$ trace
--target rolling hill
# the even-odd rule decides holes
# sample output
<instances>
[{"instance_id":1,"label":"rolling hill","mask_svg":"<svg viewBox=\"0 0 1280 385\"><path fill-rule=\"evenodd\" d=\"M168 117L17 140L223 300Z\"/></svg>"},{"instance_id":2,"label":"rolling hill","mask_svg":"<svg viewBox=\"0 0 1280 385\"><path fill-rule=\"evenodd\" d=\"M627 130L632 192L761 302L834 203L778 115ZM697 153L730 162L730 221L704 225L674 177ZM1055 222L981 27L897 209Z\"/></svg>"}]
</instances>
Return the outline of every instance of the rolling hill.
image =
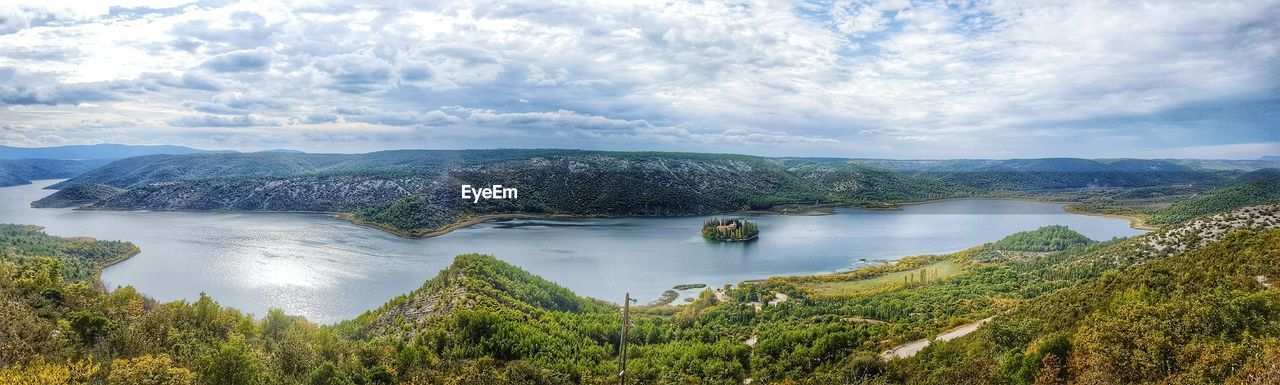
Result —
<instances>
[{"instance_id":1,"label":"rolling hill","mask_svg":"<svg viewBox=\"0 0 1280 385\"><path fill-rule=\"evenodd\" d=\"M884 278L871 273L778 278L744 283L717 293L707 290L694 303L679 307L632 307L627 373L629 383L813 383L1265 383L1280 371L1273 363L1280 357L1280 292L1272 286L1280 272L1280 205L1268 205L1216 214L1136 238L1059 247L1030 259L981 261L972 259L973 249L949 255L912 257L890 271L927 272L943 262L952 268L928 274L929 279L888 279L881 290L863 290L847 296L813 296L805 283L851 283ZM50 237L30 227L0 225L0 334L0 383L90 383L89 378L108 378L110 383L240 383L325 384L476 383L597 384L617 383L620 316L614 305L588 299L490 256L467 254L417 289L353 320L325 327L273 309L259 318L222 306L204 294L198 300L157 303L127 286L109 292L91 287L93 269L131 250L128 243ZM879 352L981 319L992 320L966 336L933 342L910 358L882 358ZM1025 245L1028 238L1072 238L1064 229L1009 238Z\"/></svg>"},{"instance_id":2,"label":"rolling hill","mask_svg":"<svg viewBox=\"0 0 1280 385\"><path fill-rule=\"evenodd\" d=\"M51 147L20 147L0 146L0 159L47 159L70 160L110 159L118 159L144 155L165 154L186 154L216 152L179 146L163 145L134 145L112 144L98 144L94 145L75 145Z\"/></svg>"},{"instance_id":3,"label":"rolling hill","mask_svg":"<svg viewBox=\"0 0 1280 385\"><path fill-rule=\"evenodd\" d=\"M24 159L14 160L0 159L0 187L28 184L33 180L48 179L69 178L86 172L103 163L99 161L83 161L36 159Z\"/></svg>"},{"instance_id":4,"label":"rolling hill","mask_svg":"<svg viewBox=\"0 0 1280 385\"><path fill-rule=\"evenodd\" d=\"M412 234L426 233L470 217L492 214L515 213L603 216L660 216L704 214L745 209L766 209L776 205L829 200L812 185L769 159L735 155L655 153L619 153L564 150L481 150L473 151L394 151L355 155L268 153L136 157L118 161L57 185L58 189L88 182L126 190L96 204L101 207L163 209L320 211L355 213L358 218ZM519 188L519 199L473 201L460 199L459 185L486 186L497 184Z\"/></svg>"},{"instance_id":5,"label":"rolling hill","mask_svg":"<svg viewBox=\"0 0 1280 385\"><path fill-rule=\"evenodd\" d=\"M1280 201L1280 169L1261 169L1241 176L1232 185L1212 190L1156 211L1151 216L1150 223L1164 225L1183 222L1197 216L1250 206Z\"/></svg>"},{"instance_id":6,"label":"rolling hill","mask_svg":"<svg viewBox=\"0 0 1280 385\"><path fill-rule=\"evenodd\" d=\"M993 196L1041 197L1059 191L1101 191L1108 196L1143 189L1164 189L1182 186L1195 192L1238 178L1240 171L1203 170L1169 161L1124 159L1042 159L917 161L844 159L771 158L726 154L557 150L404 150L357 154L316 154L289 152L223 153L141 156L119 160L60 183L54 189L89 183L123 190L99 195L92 205L114 209L308 211L346 213L356 220L410 236L430 235L455 224L491 215L648 216L700 215L747 210L767 210L816 204L891 207L894 203L956 197ZM519 189L518 199L470 201L461 199L459 188L463 184L475 186L502 185ZM60 196L36 205L64 205Z\"/></svg>"},{"instance_id":7,"label":"rolling hill","mask_svg":"<svg viewBox=\"0 0 1280 385\"><path fill-rule=\"evenodd\" d=\"M1095 160L1071 158L1046 158L1042 159L975 160L852 160L852 162L869 166L887 168L914 176L946 182L977 189L1016 191L1112 187L1127 188L1146 187L1177 184L1219 184L1228 180L1228 174L1180 164L1172 161L1132 159L1107 159Z\"/></svg>"}]
</instances>

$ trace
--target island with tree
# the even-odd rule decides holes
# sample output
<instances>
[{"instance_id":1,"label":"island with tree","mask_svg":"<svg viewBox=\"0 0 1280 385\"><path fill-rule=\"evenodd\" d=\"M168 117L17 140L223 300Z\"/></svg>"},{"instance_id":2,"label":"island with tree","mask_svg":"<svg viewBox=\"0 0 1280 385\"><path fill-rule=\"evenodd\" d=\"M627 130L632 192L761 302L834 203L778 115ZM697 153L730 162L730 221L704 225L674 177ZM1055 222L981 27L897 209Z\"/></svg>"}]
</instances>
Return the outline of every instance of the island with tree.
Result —
<instances>
[{"instance_id":1,"label":"island with tree","mask_svg":"<svg viewBox=\"0 0 1280 385\"><path fill-rule=\"evenodd\" d=\"M757 224L740 218L713 218L704 222L701 233L704 238L710 241L730 242L755 240L758 237L759 231Z\"/></svg>"}]
</instances>

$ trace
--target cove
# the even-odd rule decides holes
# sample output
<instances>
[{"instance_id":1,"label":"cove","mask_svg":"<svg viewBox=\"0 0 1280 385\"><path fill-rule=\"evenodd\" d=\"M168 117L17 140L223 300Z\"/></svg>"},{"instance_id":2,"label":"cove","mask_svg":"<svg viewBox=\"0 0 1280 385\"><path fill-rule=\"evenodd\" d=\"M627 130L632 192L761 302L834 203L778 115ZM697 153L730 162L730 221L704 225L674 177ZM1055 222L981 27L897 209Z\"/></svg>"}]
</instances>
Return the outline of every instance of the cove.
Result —
<instances>
[{"instance_id":1,"label":"cove","mask_svg":"<svg viewBox=\"0 0 1280 385\"><path fill-rule=\"evenodd\" d=\"M159 301L195 300L203 291L220 303L259 315L274 307L325 324L357 316L417 287L451 263L453 256L465 253L491 254L583 295L618 302L626 291L645 303L677 284L703 283L714 286L771 276L824 273L859 266L863 261L888 260L911 255L953 252L1001 238L1011 233L1056 224L1065 225L1091 238L1101 240L1142 234L1124 219L1070 214L1059 204L1010 200L954 200L906 206L900 211L836 210L834 214L810 216L754 215L746 217L760 226L759 240L743 243L708 243L698 234L705 217L540 220L524 219L482 223L432 238L409 239L321 214L216 212L105 211L31 208L28 204L53 192L41 189L58 181L45 180L28 185L0 188L0 222L43 225L49 234L129 241L141 247L141 254L105 269L102 277L108 287L130 285Z\"/></svg>"}]
</instances>

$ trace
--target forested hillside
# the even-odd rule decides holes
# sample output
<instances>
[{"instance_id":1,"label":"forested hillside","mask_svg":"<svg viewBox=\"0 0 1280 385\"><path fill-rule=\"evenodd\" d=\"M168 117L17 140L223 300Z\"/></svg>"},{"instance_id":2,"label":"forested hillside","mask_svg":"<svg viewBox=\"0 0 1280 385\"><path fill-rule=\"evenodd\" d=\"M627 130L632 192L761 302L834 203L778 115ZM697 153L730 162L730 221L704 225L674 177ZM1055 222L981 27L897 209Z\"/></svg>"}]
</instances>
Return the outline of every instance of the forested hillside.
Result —
<instances>
[{"instance_id":1,"label":"forested hillside","mask_svg":"<svg viewBox=\"0 0 1280 385\"><path fill-rule=\"evenodd\" d=\"M1001 316L969 338L938 345L913 359L894 363L895 380L911 383L1118 383L1199 383L1270 384L1280 377L1280 292L1271 283L1280 273L1280 229L1260 232L1237 232L1205 248L1104 275L1100 279L1040 297Z\"/></svg>"},{"instance_id":2,"label":"forested hillside","mask_svg":"<svg viewBox=\"0 0 1280 385\"><path fill-rule=\"evenodd\" d=\"M277 152L138 156L118 161L53 186L74 191L49 197L36 204L42 207L62 207L85 204L115 209L320 211L352 214L351 218L405 235L430 235L456 224L490 215L647 216L700 215L749 210L791 210L816 205L841 205L885 208L903 202L958 197L1023 197L1097 203L1085 211L1109 212L1117 199L1160 202L1179 199L1239 178L1240 171L1202 169L1170 161L1120 159L1110 160L1061 159L920 161L770 158L727 154L580 151L576 150L472 150L452 151L408 150L355 154L314 154ZM498 184L519 189L518 199L473 201L461 199L459 188L464 184L481 187Z\"/></svg>"},{"instance_id":3,"label":"forested hillside","mask_svg":"<svg viewBox=\"0 0 1280 385\"><path fill-rule=\"evenodd\" d=\"M487 150L479 151L396 151L357 155L266 153L139 157L123 160L62 183L58 187L94 183L126 190L97 201L96 206L112 208L315 211L356 213L357 218L410 234L426 233L467 218L490 214L517 213L598 216L662 216L701 214L748 209L766 209L779 205L830 201L813 186L768 159L735 155L656 153L609 153L563 150ZM468 201L459 198L459 185L485 186L499 184L520 189L519 199Z\"/></svg>"},{"instance_id":4,"label":"forested hillside","mask_svg":"<svg viewBox=\"0 0 1280 385\"><path fill-rule=\"evenodd\" d=\"M1042 252L1060 251L1072 247L1086 245L1094 242L1090 239L1061 225L1047 226L1031 231L1019 232L1006 237L991 246L997 249L1015 251Z\"/></svg>"},{"instance_id":5,"label":"forested hillside","mask_svg":"<svg viewBox=\"0 0 1280 385\"><path fill-rule=\"evenodd\" d=\"M1179 184L1219 184L1227 181L1231 173L1186 165L1173 161L1133 159L1108 159L1096 160L1069 158L1048 158L1040 159L982 160L872 160L862 159L849 161L859 164L890 169L914 176L946 182L977 189L1019 191L1082 188L1103 188L1108 187L1127 188L1146 187Z\"/></svg>"},{"instance_id":6,"label":"forested hillside","mask_svg":"<svg viewBox=\"0 0 1280 385\"><path fill-rule=\"evenodd\" d=\"M1280 369L1273 364L1280 349L1280 292L1271 286L1280 269L1280 206L1272 204L1215 215L1133 239L1051 247L1063 250L988 260L986 250L1003 250L989 244L955 254L909 258L899 263L835 275L780 278L743 284L719 293L708 290L694 303L679 307L633 307L627 383L646 384L689 383L735 384L752 383L1209 383L1267 383ZM349 322L322 327L274 310L259 319L218 305L212 298L156 304L128 287L104 294L81 275L61 275L59 264L80 256L45 246L60 242L30 229L14 227L0 235L10 254L55 256L0 260L0 336L0 383L313 384L527 383L532 384L616 383L619 316L615 306L582 297L492 257L466 254L419 289ZM937 342L906 359L889 359L879 353L990 316L994 321L953 342ZM1020 244L1020 240L1073 238L1067 229L1054 229L1006 239L995 244ZM860 286L859 290L837 295L826 293L830 285Z\"/></svg>"},{"instance_id":7,"label":"forested hillside","mask_svg":"<svg viewBox=\"0 0 1280 385\"><path fill-rule=\"evenodd\" d=\"M125 190L109 186L92 183L82 183L69 186L55 192L44 198L32 203L32 207L43 208L55 208L74 207L96 203L107 200L125 191Z\"/></svg>"},{"instance_id":8,"label":"forested hillside","mask_svg":"<svg viewBox=\"0 0 1280 385\"><path fill-rule=\"evenodd\" d=\"M1150 223L1163 225L1183 222L1197 216L1250 206L1280 201L1280 169L1263 169L1246 174L1240 177L1236 183L1229 186L1209 191L1159 210L1152 213Z\"/></svg>"},{"instance_id":9,"label":"forested hillside","mask_svg":"<svg viewBox=\"0 0 1280 385\"><path fill-rule=\"evenodd\" d=\"M73 145L49 147L13 147L0 145L0 159L45 159L70 160L118 159L137 156L160 154L182 154L212 152L180 146L159 145L94 144L96 145Z\"/></svg>"},{"instance_id":10,"label":"forested hillside","mask_svg":"<svg viewBox=\"0 0 1280 385\"><path fill-rule=\"evenodd\" d=\"M44 179L69 178L91 170L104 162L63 160L37 159L6 160L0 158L0 187L28 184L33 180Z\"/></svg>"},{"instance_id":11,"label":"forested hillside","mask_svg":"<svg viewBox=\"0 0 1280 385\"><path fill-rule=\"evenodd\" d=\"M57 262L60 275L68 280L93 281L96 270L104 265L130 257L140 251L132 243L117 241L104 241L87 238L67 238L52 236L43 233L39 227L27 225L0 224L0 260L21 265L35 259L52 259Z\"/></svg>"},{"instance_id":12,"label":"forested hillside","mask_svg":"<svg viewBox=\"0 0 1280 385\"><path fill-rule=\"evenodd\" d=\"M912 201L976 195L978 191L952 182L912 177L889 169L871 167L852 163L818 163L795 161L789 161L785 163L788 171L808 181L828 195L828 200L849 203L896 201Z\"/></svg>"}]
</instances>

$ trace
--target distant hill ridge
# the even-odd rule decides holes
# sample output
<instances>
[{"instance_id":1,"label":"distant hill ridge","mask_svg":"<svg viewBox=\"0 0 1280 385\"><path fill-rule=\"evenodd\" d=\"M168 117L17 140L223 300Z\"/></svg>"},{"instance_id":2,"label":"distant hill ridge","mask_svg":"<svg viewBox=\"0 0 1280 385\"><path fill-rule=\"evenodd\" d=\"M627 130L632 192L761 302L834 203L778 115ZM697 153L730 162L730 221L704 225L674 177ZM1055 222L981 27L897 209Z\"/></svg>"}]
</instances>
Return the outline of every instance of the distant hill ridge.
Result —
<instances>
[{"instance_id":1,"label":"distant hill ridge","mask_svg":"<svg viewBox=\"0 0 1280 385\"><path fill-rule=\"evenodd\" d=\"M1197 216L1242 207L1269 203L1280 202L1280 169L1262 169L1240 176L1234 184L1216 189L1156 211L1151 218L1151 223L1158 224L1168 224L1179 223Z\"/></svg>"},{"instance_id":2,"label":"distant hill ridge","mask_svg":"<svg viewBox=\"0 0 1280 385\"><path fill-rule=\"evenodd\" d=\"M0 146L0 159L47 159L70 160L105 159L117 159L144 155L165 154L181 154L227 152L232 151L217 151L203 150L180 146L166 145L134 145L112 144L96 144L94 145L75 145L31 148L21 147Z\"/></svg>"},{"instance_id":3,"label":"distant hill ridge","mask_svg":"<svg viewBox=\"0 0 1280 385\"><path fill-rule=\"evenodd\" d=\"M0 187L28 184L31 180L46 179L69 178L91 170L105 162L36 159L0 159Z\"/></svg>"},{"instance_id":4,"label":"distant hill ridge","mask_svg":"<svg viewBox=\"0 0 1280 385\"><path fill-rule=\"evenodd\" d=\"M407 235L429 235L457 223L490 215L657 216L696 215L819 204L885 207L893 203L957 197L1002 196L1068 189L1123 188L1176 185L1220 186L1236 179L1241 171L1205 170L1171 161L1126 159L1093 160L1064 158L1044 159L921 161L772 158L730 154L651 152L619 152L549 149L500 149L492 150L400 150L358 154L317 154L280 152L149 155L120 160L53 186L61 189L78 184L97 184L125 190L116 194L99 188L97 207L139 209L316 211L351 213L355 219ZM462 201L458 189L462 185L484 186L498 184L520 189L519 199Z\"/></svg>"},{"instance_id":5,"label":"distant hill ridge","mask_svg":"<svg viewBox=\"0 0 1280 385\"><path fill-rule=\"evenodd\" d=\"M211 152L179 146L143 146L112 144L100 144L96 145L80 145L34 148L0 146L0 187L26 184L33 180L71 178L108 163L112 160L142 155L163 154L185 154Z\"/></svg>"}]
</instances>

